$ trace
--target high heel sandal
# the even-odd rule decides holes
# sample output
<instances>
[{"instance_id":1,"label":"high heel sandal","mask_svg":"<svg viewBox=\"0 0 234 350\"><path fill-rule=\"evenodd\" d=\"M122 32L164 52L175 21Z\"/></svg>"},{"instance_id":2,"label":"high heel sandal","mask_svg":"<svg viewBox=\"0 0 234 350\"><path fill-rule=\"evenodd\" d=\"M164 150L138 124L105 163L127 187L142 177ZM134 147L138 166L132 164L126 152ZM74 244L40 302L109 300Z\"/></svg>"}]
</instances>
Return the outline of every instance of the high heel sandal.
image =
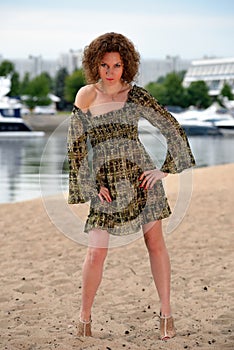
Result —
<instances>
[{"instance_id":1,"label":"high heel sandal","mask_svg":"<svg viewBox=\"0 0 234 350\"><path fill-rule=\"evenodd\" d=\"M91 327L91 321L92 323L91 319L88 321L84 321L80 319L77 326L77 335L79 336L86 337L90 337L92 336Z\"/></svg>"},{"instance_id":2,"label":"high heel sandal","mask_svg":"<svg viewBox=\"0 0 234 350\"><path fill-rule=\"evenodd\" d=\"M174 325L174 320L172 316L162 316L160 312L160 338L165 341L170 339L176 336L176 331Z\"/></svg>"}]
</instances>

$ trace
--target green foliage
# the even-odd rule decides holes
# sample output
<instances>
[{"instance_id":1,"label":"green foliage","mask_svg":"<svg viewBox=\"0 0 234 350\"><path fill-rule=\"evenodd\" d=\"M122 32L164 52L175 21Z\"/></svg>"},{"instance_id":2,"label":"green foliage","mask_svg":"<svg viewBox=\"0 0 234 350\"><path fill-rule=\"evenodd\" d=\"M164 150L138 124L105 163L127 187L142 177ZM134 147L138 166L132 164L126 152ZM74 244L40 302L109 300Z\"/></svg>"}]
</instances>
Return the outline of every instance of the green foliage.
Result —
<instances>
[{"instance_id":1,"label":"green foliage","mask_svg":"<svg viewBox=\"0 0 234 350\"><path fill-rule=\"evenodd\" d=\"M49 88L49 92L51 92L53 90L54 82L54 81L47 72L42 72L40 76L43 77L44 81L48 81L47 82Z\"/></svg>"},{"instance_id":2,"label":"green foliage","mask_svg":"<svg viewBox=\"0 0 234 350\"><path fill-rule=\"evenodd\" d=\"M173 72L174 73L169 73L166 77L163 85L164 85L166 92L165 97L164 95L164 100L163 104L173 106L179 106L177 105L183 106L184 104L184 99L185 95L184 93L184 89L182 85L182 80L180 76L177 73Z\"/></svg>"},{"instance_id":3,"label":"green foliage","mask_svg":"<svg viewBox=\"0 0 234 350\"><path fill-rule=\"evenodd\" d=\"M28 71L26 74L25 72L25 74L22 81L20 85L20 93L21 95L25 95L27 90L28 84L29 86L30 78Z\"/></svg>"},{"instance_id":4,"label":"green foliage","mask_svg":"<svg viewBox=\"0 0 234 350\"><path fill-rule=\"evenodd\" d=\"M157 83L150 83L146 85L146 89L160 102L160 104L169 106L180 106L184 107L185 105L185 90L182 85L182 76L174 72L173 73L169 73L165 78L160 78ZM160 81L161 83L158 82Z\"/></svg>"},{"instance_id":5,"label":"green foliage","mask_svg":"<svg viewBox=\"0 0 234 350\"><path fill-rule=\"evenodd\" d=\"M30 81L29 81L26 87L25 88L25 93L27 96L25 100L25 104L31 109L38 105L43 106L50 105L51 101L48 97L48 95L50 91L50 82L47 76L43 73Z\"/></svg>"},{"instance_id":6,"label":"green foliage","mask_svg":"<svg viewBox=\"0 0 234 350\"><path fill-rule=\"evenodd\" d=\"M229 84L225 83L220 93L221 96L226 97L230 100L233 100L234 98L231 88Z\"/></svg>"},{"instance_id":7,"label":"green foliage","mask_svg":"<svg viewBox=\"0 0 234 350\"><path fill-rule=\"evenodd\" d=\"M13 63L7 60L4 60L0 65L0 76L5 76L13 74L15 72L15 68Z\"/></svg>"},{"instance_id":8,"label":"green foliage","mask_svg":"<svg viewBox=\"0 0 234 350\"><path fill-rule=\"evenodd\" d=\"M161 76L157 79L157 83L161 84L164 83L165 77L166 76Z\"/></svg>"},{"instance_id":9,"label":"green foliage","mask_svg":"<svg viewBox=\"0 0 234 350\"><path fill-rule=\"evenodd\" d=\"M205 82L203 81L197 81L191 83L187 90L187 100L188 106L191 105L193 105L199 108L208 108L211 103L211 99L208 93L208 88Z\"/></svg>"},{"instance_id":10,"label":"green foliage","mask_svg":"<svg viewBox=\"0 0 234 350\"><path fill-rule=\"evenodd\" d=\"M15 97L20 95L20 83L19 74L16 72L14 72L11 77L11 90L9 94L8 95L13 97L13 96Z\"/></svg>"},{"instance_id":11,"label":"green foliage","mask_svg":"<svg viewBox=\"0 0 234 350\"><path fill-rule=\"evenodd\" d=\"M167 74L164 78L161 77L158 81L147 84L145 88L158 100L160 104L167 106L179 106L185 108L191 105L196 106L200 108L207 108L211 103L211 99L208 93L208 88L204 81L193 82L187 89L182 86L183 78L185 73L186 72L182 71L177 73L175 72Z\"/></svg>"},{"instance_id":12,"label":"green foliage","mask_svg":"<svg viewBox=\"0 0 234 350\"><path fill-rule=\"evenodd\" d=\"M76 70L70 75L66 77L65 82L65 90L64 90L66 102L73 103L78 90L85 85L85 80L82 69L77 69L79 70Z\"/></svg>"},{"instance_id":13,"label":"green foliage","mask_svg":"<svg viewBox=\"0 0 234 350\"><path fill-rule=\"evenodd\" d=\"M66 68L63 68L59 69L55 77L54 84L54 94L60 98L60 100L57 104L57 106L59 110L63 110L66 109L67 105L67 103L65 99L65 81L68 75Z\"/></svg>"},{"instance_id":14,"label":"green foliage","mask_svg":"<svg viewBox=\"0 0 234 350\"><path fill-rule=\"evenodd\" d=\"M4 76L5 77L9 76L11 80L11 89L9 93L8 92L8 96L19 96L20 92L20 85L19 74L15 71L15 67L13 63L11 61L5 60L0 64L0 76Z\"/></svg>"},{"instance_id":15,"label":"green foliage","mask_svg":"<svg viewBox=\"0 0 234 350\"><path fill-rule=\"evenodd\" d=\"M27 96L25 103L31 109L38 105L48 105L52 101L48 98L48 94L52 91L61 99L57 104L58 110L63 110L67 108L71 108L71 104L73 104L78 90L86 84L82 69L75 70L70 76L65 68L61 68L57 73L55 79L53 79L45 72L31 80L29 74L27 72L21 82L12 62L5 60L0 65L0 76L11 76L11 90L8 96ZM211 99L208 93L208 88L204 81L193 82L186 90L182 84L185 73L185 71L170 73L163 77L158 78L157 82L152 82L146 85L145 87L162 105L186 107L193 105L202 108L207 108L211 103ZM230 86L225 83L218 99L221 101L224 96L230 99L234 99Z\"/></svg>"},{"instance_id":16,"label":"green foliage","mask_svg":"<svg viewBox=\"0 0 234 350\"><path fill-rule=\"evenodd\" d=\"M166 92L165 86L164 85L159 83L154 83L152 82L148 84L147 83L146 88L152 96L153 96L162 104L164 104L165 100Z\"/></svg>"}]
</instances>

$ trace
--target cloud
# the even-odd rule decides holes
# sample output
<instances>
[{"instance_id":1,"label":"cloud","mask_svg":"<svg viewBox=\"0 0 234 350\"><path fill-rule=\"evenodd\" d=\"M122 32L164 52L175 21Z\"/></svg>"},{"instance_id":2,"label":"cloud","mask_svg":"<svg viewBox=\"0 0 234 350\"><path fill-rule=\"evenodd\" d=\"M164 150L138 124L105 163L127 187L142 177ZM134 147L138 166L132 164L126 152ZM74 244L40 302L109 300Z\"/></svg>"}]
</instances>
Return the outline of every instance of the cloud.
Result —
<instances>
[{"instance_id":1,"label":"cloud","mask_svg":"<svg viewBox=\"0 0 234 350\"><path fill-rule=\"evenodd\" d=\"M175 15L175 13L165 14L154 13L150 14L142 13L115 13L107 9L97 15L96 11L64 9L35 9L17 9L17 16L12 16L12 12L8 9L3 10L1 14L1 26L0 30L1 44L1 54L5 56L24 57L30 53L35 54L41 54L46 57L57 57L61 52L65 52L72 48L77 49L83 48L87 44L95 37L107 31L116 31L127 35L136 45L143 57L164 57L168 54L178 54L184 57L192 58L211 53L218 55L234 55L232 47L229 43L229 38L234 36L234 26L232 14L224 16L203 14L198 16L192 13Z\"/></svg>"}]
</instances>

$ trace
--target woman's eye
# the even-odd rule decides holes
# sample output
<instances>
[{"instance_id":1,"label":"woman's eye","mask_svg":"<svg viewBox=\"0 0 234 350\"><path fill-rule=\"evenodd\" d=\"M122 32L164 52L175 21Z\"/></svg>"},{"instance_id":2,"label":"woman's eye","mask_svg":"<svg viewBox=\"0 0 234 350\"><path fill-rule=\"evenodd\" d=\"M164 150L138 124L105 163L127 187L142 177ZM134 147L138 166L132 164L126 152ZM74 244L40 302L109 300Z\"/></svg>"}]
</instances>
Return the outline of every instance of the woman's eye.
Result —
<instances>
[{"instance_id":1,"label":"woman's eye","mask_svg":"<svg viewBox=\"0 0 234 350\"><path fill-rule=\"evenodd\" d=\"M115 65L116 68L120 68L121 66L121 64L119 63Z\"/></svg>"},{"instance_id":2,"label":"woman's eye","mask_svg":"<svg viewBox=\"0 0 234 350\"><path fill-rule=\"evenodd\" d=\"M105 68L106 66L106 64L105 63L101 63L101 67Z\"/></svg>"}]
</instances>

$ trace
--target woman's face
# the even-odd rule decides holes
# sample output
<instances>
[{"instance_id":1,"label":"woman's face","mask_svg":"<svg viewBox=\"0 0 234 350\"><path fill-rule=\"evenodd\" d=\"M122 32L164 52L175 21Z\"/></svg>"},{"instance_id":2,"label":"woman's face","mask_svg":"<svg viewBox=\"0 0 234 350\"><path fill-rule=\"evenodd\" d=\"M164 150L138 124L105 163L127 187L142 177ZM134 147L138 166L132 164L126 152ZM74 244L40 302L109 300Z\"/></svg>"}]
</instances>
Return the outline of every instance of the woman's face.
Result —
<instances>
[{"instance_id":1,"label":"woman's face","mask_svg":"<svg viewBox=\"0 0 234 350\"><path fill-rule=\"evenodd\" d=\"M99 69L99 73L100 77L104 83L108 83L108 84L112 85L117 82L119 82L122 76L123 72L123 64L119 53L117 52L107 52L103 57L100 63Z\"/></svg>"}]
</instances>

